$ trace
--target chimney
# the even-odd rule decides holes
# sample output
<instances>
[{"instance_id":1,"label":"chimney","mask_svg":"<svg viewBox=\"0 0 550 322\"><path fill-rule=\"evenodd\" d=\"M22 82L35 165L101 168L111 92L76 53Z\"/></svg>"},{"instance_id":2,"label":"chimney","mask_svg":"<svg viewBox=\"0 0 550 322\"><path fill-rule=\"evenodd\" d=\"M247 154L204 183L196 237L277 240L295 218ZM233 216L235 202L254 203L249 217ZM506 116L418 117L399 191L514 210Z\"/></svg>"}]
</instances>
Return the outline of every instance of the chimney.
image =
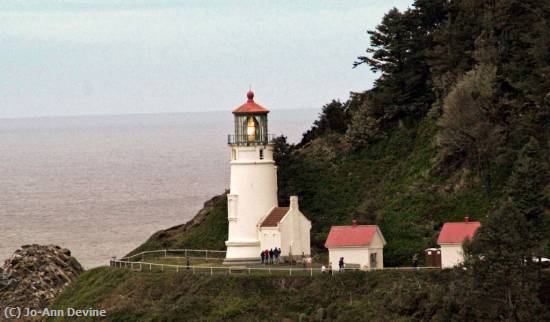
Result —
<instances>
[{"instance_id":1,"label":"chimney","mask_svg":"<svg viewBox=\"0 0 550 322\"><path fill-rule=\"evenodd\" d=\"M357 222L354 218L352 221L352 226L355 227L357 226Z\"/></svg>"},{"instance_id":2,"label":"chimney","mask_svg":"<svg viewBox=\"0 0 550 322\"><path fill-rule=\"evenodd\" d=\"M469 217L465 216L467 217L464 217L464 222L468 223L469 221Z\"/></svg>"},{"instance_id":3,"label":"chimney","mask_svg":"<svg viewBox=\"0 0 550 322\"><path fill-rule=\"evenodd\" d=\"M290 196L290 208L292 209L299 210L299 207L298 196Z\"/></svg>"}]
</instances>

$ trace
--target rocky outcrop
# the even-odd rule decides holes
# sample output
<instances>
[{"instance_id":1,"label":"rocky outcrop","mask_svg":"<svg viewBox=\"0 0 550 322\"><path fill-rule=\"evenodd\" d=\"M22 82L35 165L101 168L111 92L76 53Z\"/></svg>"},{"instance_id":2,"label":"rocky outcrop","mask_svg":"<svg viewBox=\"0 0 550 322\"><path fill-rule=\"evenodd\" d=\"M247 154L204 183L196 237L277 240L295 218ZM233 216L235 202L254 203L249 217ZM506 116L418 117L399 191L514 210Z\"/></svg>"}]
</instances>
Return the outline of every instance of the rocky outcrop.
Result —
<instances>
[{"instance_id":1,"label":"rocky outcrop","mask_svg":"<svg viewBox=\"0 0 550 322\"><path fill-rule=\"evenodd\" d=\"M81 273L83 272L83 268L75 258L71 256L70 250L62 248L58 246L51 245L43 246L45 245L26 245L17 250L10 258L5 261L0 281L0 306L16 306L29 308L42 309L48 306L57 295Z\"/></svg>"}]
</instances>

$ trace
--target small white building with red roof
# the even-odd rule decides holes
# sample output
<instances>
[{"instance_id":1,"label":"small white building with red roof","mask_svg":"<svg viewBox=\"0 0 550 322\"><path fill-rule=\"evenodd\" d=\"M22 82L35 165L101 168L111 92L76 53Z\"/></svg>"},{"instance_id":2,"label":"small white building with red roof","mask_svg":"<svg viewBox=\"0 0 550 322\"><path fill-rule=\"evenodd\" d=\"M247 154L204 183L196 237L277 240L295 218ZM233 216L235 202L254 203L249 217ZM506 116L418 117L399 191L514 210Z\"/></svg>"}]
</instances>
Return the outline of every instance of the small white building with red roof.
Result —
<instances>
[{"instance_id":1,"label":"small white building with red roof","mask_svg":"<svg viewBox=\"0 0 550 322\"><path fill-rule=\"evenodd\" d=\"M269 250L276 247L281 249L281 254L284 259L292 257L296 259L305 256L310 256L310 237L311 223L299 209L298 196L290 196L290 207L275 207L270 211L268 215L261 220L258 226L258 235L260 242L260 248L263 250Z\"/></svg>"},{"instance_id":2,"label":"small white building with red roof","mask_svg":"<svg viewBox=\"0 0 550 322\"><path fill-rule=\"evenodd\" d=\"M333 270L338 270L340 260L342 257L346 268L375 269L379 269L383 268L383 247L387 244L378 225L358 225L354 219L352 226L332 226L324 246L329 250L329 260Z\"/></svg>"},{"instance_id":3,"label":"small white building with red roof","mask_svg":"<svg viewBox=\"0 0 550 322\"><path fill-rule=\"evenodd\" d=\"M439 235L437 242L441 247L441 262L442 268L450 268L459 265L464 261L463 242L472 238L477 230L481 226L480 222L471 222L466 216L463 222L448 222L444 224Z\"/></svg>"}]
</instances>

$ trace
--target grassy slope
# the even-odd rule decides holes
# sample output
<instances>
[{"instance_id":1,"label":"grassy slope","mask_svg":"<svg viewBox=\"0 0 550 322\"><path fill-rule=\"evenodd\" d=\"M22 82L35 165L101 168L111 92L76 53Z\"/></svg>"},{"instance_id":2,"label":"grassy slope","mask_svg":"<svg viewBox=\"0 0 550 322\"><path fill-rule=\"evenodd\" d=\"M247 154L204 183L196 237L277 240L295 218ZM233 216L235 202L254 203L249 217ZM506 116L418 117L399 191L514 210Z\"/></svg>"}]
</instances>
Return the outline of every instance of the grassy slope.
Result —
<instances>
[{"instance_id":1,"label":"grassy slope","mask_svg":"<svg viewBox=\"0 0 550 322\"><path fill-rule=\"evenodd\" d=\"M103 308L107 310L109 321L134 321L215 320L243 321L260 320L283 321L287 320L296 321L302 313L305 321L314 321L322 307L326 316L335 321L366 321L373 318L408 321L438 316L431 301L440 301L432 297L444 290L449 273L440 271L424 272L406 272L382 271L365 274L350 273L332 276L296 277L291 278L262 276L201 276L184 273L156 273L134 272L123 269L97 268L85 273L57 299L54 308L85 307Z\"/></svg>"}]
</instances>

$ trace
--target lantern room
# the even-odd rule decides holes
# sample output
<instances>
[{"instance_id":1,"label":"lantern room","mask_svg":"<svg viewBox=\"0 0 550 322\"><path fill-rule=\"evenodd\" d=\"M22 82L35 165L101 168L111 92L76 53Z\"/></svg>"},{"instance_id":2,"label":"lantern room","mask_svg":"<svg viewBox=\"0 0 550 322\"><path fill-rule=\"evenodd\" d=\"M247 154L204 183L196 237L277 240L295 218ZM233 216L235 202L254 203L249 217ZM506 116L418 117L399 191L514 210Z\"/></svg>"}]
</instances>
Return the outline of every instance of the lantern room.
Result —
<instances>
[{"instance_id":1,"label":"lantern room","mask_svg":"<svg viewBox=\"0 0 550 322\"><path fill-rule=\"evenodd\" d=\"M228 136L228 144L235 145L267 145L272 140L272 136L268 134L267 115L270 111L255 102L254 101L254 93L250 90L247 94L247 102L233 111L235 123L235 130L234 134Z\"/></svg>"}]
</instances>

